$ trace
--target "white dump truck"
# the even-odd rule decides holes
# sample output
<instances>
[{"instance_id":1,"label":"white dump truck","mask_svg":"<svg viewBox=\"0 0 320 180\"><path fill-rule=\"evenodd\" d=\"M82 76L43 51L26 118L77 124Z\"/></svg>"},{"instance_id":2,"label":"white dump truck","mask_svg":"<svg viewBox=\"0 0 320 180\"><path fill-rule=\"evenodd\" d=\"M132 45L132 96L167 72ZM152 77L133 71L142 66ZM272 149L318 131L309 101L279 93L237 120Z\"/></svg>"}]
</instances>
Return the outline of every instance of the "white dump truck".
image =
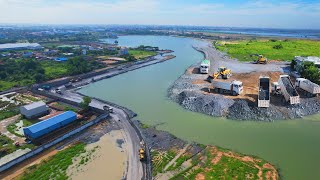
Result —
<instances>
[{"instance_id":1,"label":"white dump truck","mask_svg":"<svg viewBox=\"0 0 320 180\"><path fill-rule=\"evenodd\" d=\"M281 90L281 94L284 96L284 100L290 104L292 105L294 104L298 104L300 103L300 99L299 95L296 90L291 81L289 75L280 75L278 82L279 85Z\"/></svg>"},{"instance_id":2,"label":"white dump truck","mask_svg":"<svg viewBox=\"0 0 320 180\"><path fill-rule=\"evenodd\" d=\"M209 73L210 65L210 61L208 60L203 60L200 65L200 73L204 74L208 74Z\"/></svg>"},{"instance_id":3,"label":"white dump truck","mask_svg":"<svg viewBox=\"0 0 320 180\"><path fill-rule=\"evenodd\" d=\"M219 94L227 93L236 96L236 95L240 95L243 91L243 83L240 81L235 80L231 81L218 79L214 79L212 80L213 90L217 93L221 93Z\"/></svg>"},{"instance_id":4,"label":"white dump truck","mask_svg":"<svg viewBox=\"0 0 320 180\"><path fill-rule=\"evenodd\" d=\"M269 107L270 105L270 78L266 76L260 76L259 78L259 82L258 99L258 107Z\"/></svg>"},{"instance_id":5,"label":"white dump truck","mask_svg":"<svg viewBox=\"0 0 320 180\"><path fill-rule=\"evenodd\" d=\"M307 79L303 78L297 78L295 84L296 88L298 88L304 91L307 96L310 97L314 96L318 94L320 94L320 86L314 83Z\"/></svg>"}]
</instances>

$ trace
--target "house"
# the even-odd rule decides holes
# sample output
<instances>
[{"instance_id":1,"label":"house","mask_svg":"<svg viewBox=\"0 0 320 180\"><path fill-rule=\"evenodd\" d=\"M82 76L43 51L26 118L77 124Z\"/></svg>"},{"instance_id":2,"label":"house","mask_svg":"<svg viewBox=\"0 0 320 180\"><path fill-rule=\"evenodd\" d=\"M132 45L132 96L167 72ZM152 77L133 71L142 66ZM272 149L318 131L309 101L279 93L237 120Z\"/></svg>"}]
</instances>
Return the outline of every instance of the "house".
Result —
<instances>
[{"instance_id":1,"label":"house","mask_svg":"<svg viewBox=\"0 0 320 180\"><path fill-rule=\"evenodd\" d=\"M42 116L43 115L45 115L49 113L49 109L47 105L42 101L38 101L40 102L36 102L23 106L20 107L20 113L25 117L28 119L30 119Z\"/></svg>"},{"instance_id":2,"label":"house","mask_svg":"<svg viewBox=\"0 0 320 180\"><path fill-rule=\"evenodd\" d=\"M120 52L119 50L119 55L122 56L128 55L129 53L128 48L124 47L121 47Z\"/></svg>"}]
</instances>

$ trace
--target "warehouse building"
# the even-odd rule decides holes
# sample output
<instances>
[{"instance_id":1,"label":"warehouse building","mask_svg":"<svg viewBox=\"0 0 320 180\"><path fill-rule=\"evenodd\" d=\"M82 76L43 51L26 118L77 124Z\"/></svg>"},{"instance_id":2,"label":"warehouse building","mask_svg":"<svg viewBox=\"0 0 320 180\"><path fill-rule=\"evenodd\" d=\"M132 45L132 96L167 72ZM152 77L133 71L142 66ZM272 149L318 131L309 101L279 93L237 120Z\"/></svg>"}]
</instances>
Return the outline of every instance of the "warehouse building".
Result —
<instances>
[{"instance_id":1,"label":"warehouse building","mask_svg":"<svg viewBox=\"0 0 320 180\"><path fill-rule=\"evenodd\" d=\"M0 44L0 51L3 50L3 51L8 50L16 50L29 49L33 50L37 49L41 49L43 47L40 44L36 43L9 43L5 44Z\"/></svg>"},{"instance_id":2,"label":"warehouse building","mask_svg":"<svg viewBox=\"0 0 320 180\"><path fill-rule=\"evenodd\" d=\"M20 107L20 113L25 117L28 119L39 117L43 115L45 115L49 113L49 109L47 105L42 101L38 101L40 102L36 102L23 106Z\"/></svg>"},{"instance_id":3,"label":"warehouse building","mask_svg":"<svg viewBox=\"0 0 320 180\"><path fill-rule=\"evenodd\" d=\"M75 112L71 111L67 111L63 113L55 116L48 119L32 125L23 129L25 137L28 139L32 140L37 139L56 130L69 124L73 122L77 119L77 115Z\"/></svg>"}]
</instances>

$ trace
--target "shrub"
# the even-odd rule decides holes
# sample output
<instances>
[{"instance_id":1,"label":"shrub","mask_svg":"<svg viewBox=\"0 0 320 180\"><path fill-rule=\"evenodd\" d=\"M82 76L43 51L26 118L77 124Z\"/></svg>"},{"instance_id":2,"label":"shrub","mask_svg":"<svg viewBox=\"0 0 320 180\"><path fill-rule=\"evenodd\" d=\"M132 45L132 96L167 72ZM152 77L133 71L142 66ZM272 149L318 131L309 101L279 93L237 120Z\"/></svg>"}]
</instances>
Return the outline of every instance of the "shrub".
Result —
<instances>
[{"instance_id":1,"label":"shrub","mask_svg":"<svg viewBox=\"0 0 320 180\"><path fill-rule=\"evenodd\" d=\"M273 49L283 49L283 45L281 44L273 46Z\"/></svg>"}]
</instances>

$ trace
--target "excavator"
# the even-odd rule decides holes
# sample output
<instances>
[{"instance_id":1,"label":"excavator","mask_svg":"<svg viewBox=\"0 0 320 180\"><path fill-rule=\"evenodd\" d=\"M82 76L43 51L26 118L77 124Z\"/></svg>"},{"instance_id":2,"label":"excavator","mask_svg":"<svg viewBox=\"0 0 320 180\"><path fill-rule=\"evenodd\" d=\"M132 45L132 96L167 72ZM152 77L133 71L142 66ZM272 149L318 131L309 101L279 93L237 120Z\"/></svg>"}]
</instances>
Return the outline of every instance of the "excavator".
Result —
<instances>
[{"instance_id":1,"label":"excavator","mask_svg":"<svg viewBox=\"0 0 320 180\"><path fill-rule=\"evenodd\" d=\"M231 70L225 67L219 67L218 70L219 71L213 74L213 79L216 79L222 77L220 78L226 79L230 78L232 74L231 75Z\"/></svg>"},{"instance_id":2,"label":"excavator","mask_svg":"<svg viewBox=\"0 0 320 180\"><path fill-rule=\"evenodd\" d=\"M263 55L257 54L251 54L250 57L255 57L256 56L259 58L256 60L254 60L256 64L267 64L267 60L268 62L267 57L266 59Z\"/></svg>"}]
</instances>

